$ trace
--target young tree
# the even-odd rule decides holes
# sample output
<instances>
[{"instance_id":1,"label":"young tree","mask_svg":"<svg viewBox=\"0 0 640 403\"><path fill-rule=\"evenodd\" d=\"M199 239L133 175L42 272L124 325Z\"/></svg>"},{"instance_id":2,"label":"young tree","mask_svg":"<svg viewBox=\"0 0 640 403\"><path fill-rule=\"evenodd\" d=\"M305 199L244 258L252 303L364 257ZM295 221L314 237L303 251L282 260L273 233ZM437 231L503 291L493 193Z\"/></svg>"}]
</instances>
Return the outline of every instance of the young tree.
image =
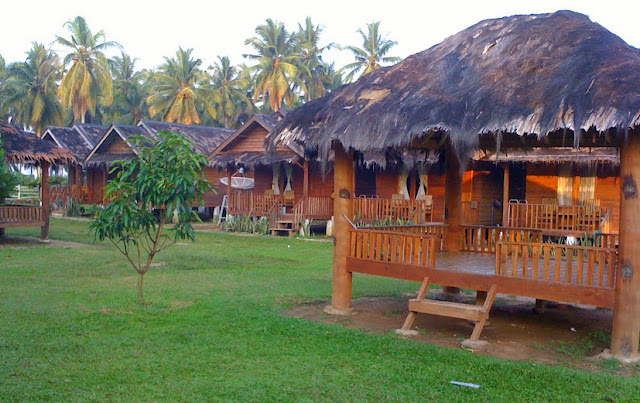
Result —
<instances>
[{"instance_id":1,"label":"young tree","mask_svg":"<svg viewBox=\"0 0 640 403\"><path fill-rule=\"evenodd\" d=\"M90 227L98 240L110 240L138 273L138 298L140 303L144 303L143 292L143 284L144 276L148 271L155 256L162 251L181 239L195 240L195 233L191 222L199 218L192 208L194 201L201 200L203 195L211 188L203 172L203 167L207 162L205 157L192 152L192 143L180 135L167 132L160 132L156 140L148 146L149 140L141 137L133 139L139 150L138 156L128 161L119 162L111 172L117 172L116 178L109 182L106 188L106 199L111 201L98 215Z\"/></svg>"}]
</instances>

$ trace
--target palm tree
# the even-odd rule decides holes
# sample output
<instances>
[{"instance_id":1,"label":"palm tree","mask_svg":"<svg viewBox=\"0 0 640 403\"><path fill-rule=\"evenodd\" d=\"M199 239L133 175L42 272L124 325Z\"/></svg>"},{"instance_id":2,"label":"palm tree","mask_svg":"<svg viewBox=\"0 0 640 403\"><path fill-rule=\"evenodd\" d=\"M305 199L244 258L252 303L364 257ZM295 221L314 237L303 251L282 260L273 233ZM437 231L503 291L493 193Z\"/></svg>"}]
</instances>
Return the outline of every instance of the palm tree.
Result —
<instances>
[{"instance_id":1,"label":"palm tree","mask_svg":"<svg viewBox=\"0 0 640 403\"><path fill-rule=\"evenodd\" d=\"M394 63L402 60L397 57L384 57L393 46L397 45L397 42L386 39L386 35L384 39L379 32L380 21L367 24L367 35L360 29L357 31L361 36L363 40L363 47L361 48L354 46L345 47L352 52L356 61L345 66L344 70L351 70L345 78L347 82L350 82L358 72L364 69L362 76L370 73L380 68L382 63Z\"/></svg>"},{"instance_id":2,"label":"palm tree","mask_svg":"<svg viewBox=\"0 0 640 403\"><path fill-rule=\"evenodd\" d=\"M243 56L257 61L257 64L249 68L255 79L254 102L261 98L268 98L272 111L280 110L284 100L290 107L295 103L293 89L298 73L297 63L300 57L295 54L294 39L286 30L283 23L267 19L266 24L258 26L255 31L257 35L245 41L245 45L251 45L255 51L255 54L247 54Z\"/></svg>"},{"instance_id":3,"label":"palm tree","mask_svg":"<svg viewBox=\"0 0 640 403\"><path fill-rule=\"evenodd\" d=\"M65 108L73 110L74 120L85 123L87 112L94 116L98 103L107 106L111 103L113 98L112 85L107 59L103 51L111 47L121 47L118 43L111 41L106 41L106 35L102 30L94 35L91 31L83 17L78 16L73 20L68 21L65 25L71 34L70 40L57 36L55 42L69 49L70 53L64 58L64 65L69 67L60 84L58 94Z\"/></svg>"},{"instance_id":4,"label":"palm tree","mask_svg":"<svg viewBox=\"0 0 640 403\"><path fill-rule=\"evenodd\" d=\"M8 115L6 107L6 102L5 102L7 94L4 88L5 82L7 75L7 71L5 59L0 54L0 119L7 120Z\"/></svg>"},{"instance_id":5,"label":"palm tree","mask_svg":"<svg viewBox=\"0 0 640 403\"><path fill-rule=\"evenodd\" d=\"M188 124L197 124L201 123L199 107L203 107L215 120L216 112L212 105L206 105L204 101L207 95L205 89L200 86L206 82L205 76L200 69L202 61L191 57L192 49L183 50L180 46L175 58L165 57L165 63L159 67L159 71L154 74L150 90L151 94L147 99L149 106L149 112L152 117L160 116L164 121Z\"/></svg>"},{"instance_id":6,"label":"palm tree","mask_svg":"<svg viewBox=\"0 0 640 403\"><path fill-rule=\"evenodd\" d=\"M209 69L211 70L210 99L215 101L215 106L217 114L217 119L226 128L236 126L241 115L250 113L253 109L253 105L247 95L247 90L249 86L249 80L241 76L238 67L231 65L229 57L218 57L218 61L213 64Z\"/></svg>"},{"instance_id":7,"label":"palm tree","mask_svg":"<svg viewBox=\"0 0 640 403\"><path fill-rule=\"evenodd\" d=\"M298 64L300 75L299 79L304 83L304 92L305 100L308 101L321 97L327 93L327 86L331 85L331 79L328 75L328 65L322 61L322 53L335 45L332 43L324 47L319 47L319 41L322 31L322 27L313 25L310 17L306 17L304 28L300 23L298 26L298 31L294 35L295 44L297 53L299 53L301 58Z\"/></svg>"},{"instance_id":8,"label":"palm tree","mask_svg":"<svg viewBox=\"0 0 640 403\"><path fill-rule=\"evenodd\" d=\"M56 93L56 80L60 78L61 68L57 55L47 49L41 44L33 42L32 49L27 52L27 58L25 62L12 64L8 70L8 77L5 84L5 90L8 95L7 102L15 112L14 119L22 125L29 126L39 135L50 125L60 125L63 119L62 108Z\"/></svg>"},{"instance_id":9,"label":"palm tree","mask_svg":"<svg viewBox=\"0 0 640 403\"><path fill-rule=\"evenodd\" d=\"M123 51L120 56L116 56L109 61L114 84L114 96L113 103L107 112L110 121L123 124L134 124L147 116L148 110L147 100L148 96L146 89L142 82L151 75L147 71L135 71L135 64L138 59L132 58Z\"/></svg>"}]
</instances>

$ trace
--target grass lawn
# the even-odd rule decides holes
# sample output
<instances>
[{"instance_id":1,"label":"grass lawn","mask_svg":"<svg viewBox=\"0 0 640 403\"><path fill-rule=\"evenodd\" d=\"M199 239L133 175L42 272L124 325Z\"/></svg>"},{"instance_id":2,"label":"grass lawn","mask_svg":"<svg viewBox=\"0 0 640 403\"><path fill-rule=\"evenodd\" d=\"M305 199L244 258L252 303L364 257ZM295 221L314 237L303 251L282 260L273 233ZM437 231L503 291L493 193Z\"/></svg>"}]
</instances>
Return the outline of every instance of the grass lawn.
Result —
<instances>
[{"instance_id":1,"label":"grass lawn","mask_svg":"<svg viewBox=\"0 0 640 403\"><path fill-rule=\"evenodd\" d=\"M34 245L0 250L0 400L111 400L134 401L167 400L425 400L488 401L503 400L624 401L637 399L640 388L640 378L586 372L527 362L512 362L398 338L393 335L379 335L282 316L280 312L292 304L331 298L331 243L198 232L198 241L173 247L158 256L159 265L146 274L145 297L152 303L140 307L136 302L136 274L112 246L93 243L86 222L53 219L50 237L85 244L66 247ZM354 297L415 292L417 284L383 278L355 276ZM481 384L478 390L450 385L451 380ZM36 229L8 230L9 235L37 235Z\"/></svg>"}]
</instances>

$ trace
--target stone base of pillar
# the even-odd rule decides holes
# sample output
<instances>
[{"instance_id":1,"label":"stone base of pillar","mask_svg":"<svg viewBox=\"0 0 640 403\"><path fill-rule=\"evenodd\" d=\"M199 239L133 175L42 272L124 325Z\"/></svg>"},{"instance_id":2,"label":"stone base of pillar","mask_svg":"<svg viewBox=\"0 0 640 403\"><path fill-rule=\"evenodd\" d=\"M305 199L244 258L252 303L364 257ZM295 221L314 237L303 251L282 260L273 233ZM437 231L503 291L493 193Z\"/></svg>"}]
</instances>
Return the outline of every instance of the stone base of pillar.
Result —
<instances>
[{"instance_id":1,"label":"stone base of pillar","mask_svg":"<svg viewBox=\"0 0 640 403\"><path fill-rule=\"evenodd\" d=\"M356 314L356 311L352 309L354 308L344 309L339 309L334 307L330 305L327 305L323 310L324 313L328 315L345 316L351 316Z\"/></svg>"}]
</instances>

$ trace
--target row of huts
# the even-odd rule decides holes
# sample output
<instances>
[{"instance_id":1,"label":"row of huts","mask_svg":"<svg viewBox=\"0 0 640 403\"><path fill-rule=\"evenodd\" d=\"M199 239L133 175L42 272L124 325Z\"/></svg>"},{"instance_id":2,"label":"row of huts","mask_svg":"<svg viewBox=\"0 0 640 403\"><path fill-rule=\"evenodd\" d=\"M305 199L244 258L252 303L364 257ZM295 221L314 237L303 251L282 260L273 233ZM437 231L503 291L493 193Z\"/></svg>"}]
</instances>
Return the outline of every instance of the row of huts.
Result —
<instances>
[{"instance_id":1,"label":"row of huts","mask_svg":"<svg viewBox=\"0 0 640 403\"><path fill-rule=\"evenodd\" d=\"M618 356L637 357L640 331L640 276L634 274L640 263L640 208L636 178L640 173L640 132L640 52L585 16L563 10L552 14L509 17L481 22L389 68L383 68L291 112L254 116L237 131L145 121L133 126L49 128L43 137L74 154L72 186L86 188L87 201L100 204L110 162L135 156L136 150L128 139L134 134L153 137L160 129L174 131L189 137L211 164L205 173L218 193L209 195L203 207L226 205L230 214L270 217L274 233L296 233L300 222L309 218L334 219L335 237L332 303L326 312L340 315L350 311L353 272L424 282L417 299L411 301L403 332L409 331L418 312L463 318L477 323L470 340L477 342L497 292L548 300L615 308L611 351ZM477 290L478 306L424 300L425 290L431 284ZM560 242L566 236L575 242Z\"/></svg>"}]
</instances>

